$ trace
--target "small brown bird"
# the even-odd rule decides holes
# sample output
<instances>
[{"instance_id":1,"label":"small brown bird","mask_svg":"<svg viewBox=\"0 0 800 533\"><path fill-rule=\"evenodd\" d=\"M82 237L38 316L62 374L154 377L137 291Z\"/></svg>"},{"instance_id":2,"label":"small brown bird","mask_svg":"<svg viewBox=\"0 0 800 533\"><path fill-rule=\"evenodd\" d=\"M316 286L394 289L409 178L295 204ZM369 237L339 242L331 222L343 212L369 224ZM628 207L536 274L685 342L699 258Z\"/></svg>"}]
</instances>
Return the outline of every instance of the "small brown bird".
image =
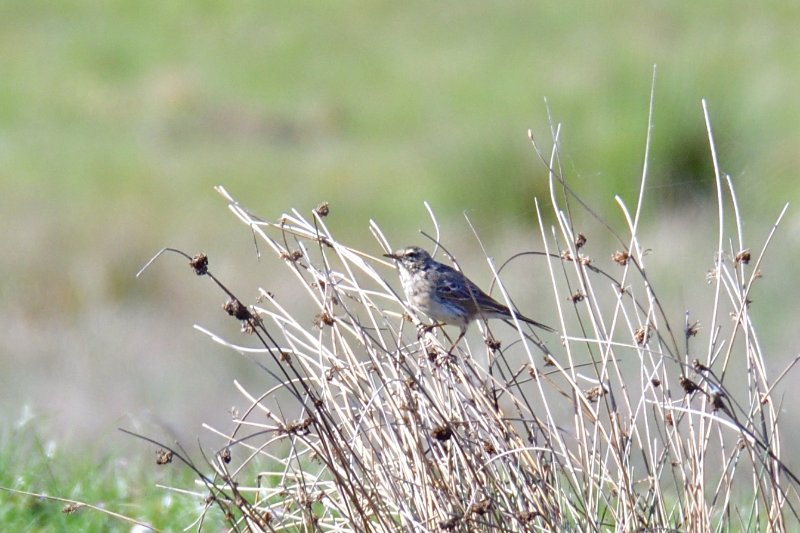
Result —
<instances>
[{"instance_id":1,"label":"small brown bird","mask_svg":"<svg viewBox=\"0 0 800 533\"><path fill-rule=\"evenodd\" d=\"M497 318L507 320L512 318L511 310L484 292L463 274L449 266L434 260L426 250L415 246L411 246L383 256L393 259L397 262L400 278L407 301L413 309L424 314L437 323L457 326L462 330L454 345L464 336L470 323L479 319L492 319ZM520 320L550 332L555 330L515 311L514 315Z\"/></svg>"}]
</instances>

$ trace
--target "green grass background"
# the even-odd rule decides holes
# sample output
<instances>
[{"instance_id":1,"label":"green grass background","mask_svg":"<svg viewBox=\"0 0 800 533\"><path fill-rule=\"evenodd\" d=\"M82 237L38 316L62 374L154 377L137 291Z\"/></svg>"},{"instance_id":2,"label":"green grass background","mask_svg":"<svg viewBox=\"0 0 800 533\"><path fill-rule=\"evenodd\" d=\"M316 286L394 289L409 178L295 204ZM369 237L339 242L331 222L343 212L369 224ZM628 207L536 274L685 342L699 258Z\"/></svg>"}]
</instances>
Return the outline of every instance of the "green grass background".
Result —
<instances>
[{"instance_id":1,"label":"green grass background","mask_svg":"<svg viewBox=\"0 0 800 533\"><path fill-rule=\"evenodd\" d=\"M224 420L233 398L231 378L247 379L249 367L190 331L193 322L220 324L218 295L189 277L181 262L167 258L138 282L133 274L162 245L206 252L234 289L250 295L269 273L240 265L253 257L251 237L234 222L210 187L220 183L263 217L275 217L292 207L307 211L323 199L331 203L338 238L377 249L365 228L375 218L398 245L417 241L417 228L430 226L421 202L429 200L454 243L471 237L461 213L466 211L485 237L499 239L533 227L533 197L545 195L545 170L526 138L530 127L545 148L550 147L550 121L562 124L564 170L574 187L605 217L620 222L612 195L635 202L642 168L652 70L658 64L647 216L660 238L671 238L670 219L689 211L702 211L713 196L713 174L699 100L708 98L723 170L732 175L755 238L761 239L781 205L798 197L800 156L800 6L787 2L508 2L301 2L9 1L0 6L0 318L6 326L0 345L1 424L9 435L27 407L47 420L38 436L74 448L93 446L92 454L114 454L130 440L113 431L117 425L144 427L151 434L197 435L200 421ZM769 320L767 336L776 347L790 347L797 337L778 320ZM797 258L797 217L790 218L788 236L778 245L786 262ZM779 310L786 287L777 280L763 296Z\"/></svg>"}]
</instances>

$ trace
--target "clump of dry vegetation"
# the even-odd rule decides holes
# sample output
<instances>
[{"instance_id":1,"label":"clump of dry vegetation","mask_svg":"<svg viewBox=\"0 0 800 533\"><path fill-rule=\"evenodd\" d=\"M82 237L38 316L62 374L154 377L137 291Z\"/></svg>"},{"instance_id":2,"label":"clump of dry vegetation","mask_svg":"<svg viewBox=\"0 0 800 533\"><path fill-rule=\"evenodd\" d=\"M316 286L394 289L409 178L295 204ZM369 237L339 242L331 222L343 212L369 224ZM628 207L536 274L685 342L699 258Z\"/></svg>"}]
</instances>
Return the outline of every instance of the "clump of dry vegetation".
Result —
<instances>
[{"instance_id":1,"label":"clump of dry vegetation","mask_svg":"<svg viewBox=\"0 0 800 533\"><path fill-rule=\"evenodd\" d=\"M558 334L542 334L519 322L515 342L504 344L494 339L488 323L478 324L486 343L453 342L446 330L426 328L425 318L416 315L393 289L397 284L380 255L396 248L373 222L369 228L377 244L375 254L351 248L332 234L324 223L332 208L322 203L306 217L295 210L271 223L252 214L220 187L231 211L293 273L292 302L281 302L263 288L252 304L232 293L212 272L206 256L187 257L195 274L209 277L225 294L224 311L240 322L247 341L226 340L200 327L211 339L247 356L264 378L261 390L249 390L236 383L248 407L234 414L235 428L229 432L209 427L220 439L219 448L202 463L192 462L185 451L139 436L160 446L155 462L163 466L180 460L196 471L198 487L168 488L202 503L196 522L187 527L202 530L209 513L219 513L234 531L312 530L417 531L783 530L798 521L798 479L783 463L776 386L791 368L770 379L750 315L749 296L784 208L756 254L743 240L739 210L731 180L719 173L707 112L710 152L715 161L719 233L707 279L713 290L711 313L698 319L666 316L658 281L648 276L646 247L659 244L640 242L638 229L648 171L645 164L639 200L633 212L618 198L627 226L624 239L607 224L598 224L588 206L570 188L560 169L557 129L551 154L546 159L530 137L548 167L552 226L536 203L543 250L533 256L550 281L551 292L539 296L553 311ZM609 231L620 244L602 264L583 254L587 221L594 231ZM490 260L501 299L511 303L498 269ZM314 320L293 310L301 300L317 309ZM736 235L728 238L724 219L732 211ZM707 346L695 338L701 326L709 332Z\"/></svg>"},{"instance_id":2,"label":"clump of dry vegetation","mask_svg":"<svg viewBox=\"0 0 800 533\"><path fill-rule=\"evenodd\" d=\"M428 329L394 290L381 254L396 249L374 222L370 227L380 253L368 253L346 246L324 224L330 208L322 203L308 217L294 211L271 223L253 215L220 187L230 209L295 275L294 293L318 310L313 323L261 288L257 302L247 305L210 272L205 255L190 259L196 274L210 276L228 296L224 308L257 343L255 348L207 334L249 357L264 376L264 388L253 392L236 383L249 406L235 415L235 431L212 429L223 441L207 465L195 465L205 504L196 526L201 529L204 514L220 508L233 530L513 531L522 530L784 530L798 519L797 478L783 463L775 385L786 374L770 379L750 316L747 300L782 212L757 254L743 240L732 180L717 173L719 239L708 276L714 297L711 315L695 320L665 316L657 281L647 275L645 246L637 234L642 197L633 212L618 201L629 225L605 271L580 251L586 240L575 212L591 213L559 173L558 132L548 163L554 225L547 227L537 202L543 251L538 257L553 286L546 298L556 310L560 335L540 338L532 328L518 326L518 341L503 347L482 323L485 345L453 344L445 331ZM730 240L723 232L730 205L739 234ZM705 347L694 341L700 327L712 332ZM187 455L165 447L165 455L189 462Z\"/></svg>"}]
</instances>

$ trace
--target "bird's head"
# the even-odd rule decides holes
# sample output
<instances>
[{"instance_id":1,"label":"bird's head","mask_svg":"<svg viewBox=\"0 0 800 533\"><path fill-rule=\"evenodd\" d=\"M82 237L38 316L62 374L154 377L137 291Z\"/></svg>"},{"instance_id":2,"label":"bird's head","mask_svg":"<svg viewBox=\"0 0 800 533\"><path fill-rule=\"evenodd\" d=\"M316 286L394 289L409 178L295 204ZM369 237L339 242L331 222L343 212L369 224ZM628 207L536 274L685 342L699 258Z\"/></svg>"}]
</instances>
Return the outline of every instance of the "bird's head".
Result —
<instances>
[{"instance_id":1,"label":"bird's head","mask_svg":"<svg viewBox=\"0 0 800 533\"><path fill-rule=\"evenodd\" d=\"M425 250L419 247L414 246L410 246L396 251L390 254L384 254L384 256L395 260L404 268L409 271L415 271L421 269L432 260L430 254Z\"/></svg>"}]
</instances>

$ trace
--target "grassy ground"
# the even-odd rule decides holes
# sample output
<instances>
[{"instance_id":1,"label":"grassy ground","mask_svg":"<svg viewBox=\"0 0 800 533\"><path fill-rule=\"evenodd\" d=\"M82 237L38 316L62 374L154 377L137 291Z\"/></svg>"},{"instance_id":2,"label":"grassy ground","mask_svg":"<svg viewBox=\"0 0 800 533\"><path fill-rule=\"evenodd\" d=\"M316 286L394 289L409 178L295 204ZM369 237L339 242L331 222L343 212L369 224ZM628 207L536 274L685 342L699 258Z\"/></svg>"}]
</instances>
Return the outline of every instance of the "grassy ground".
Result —
<instances>
[{"instance_id":1,"label":"grassy ground","mask_svg":"<svg viewBox=\"0 0 800 533\"><path fill-rule=\"evenodd\" d=\"M0 317L7 328L0 342L0 421L10 441L19 437L13 428L27 406L51 420L37 438L57 444L58 492L90 499L140 501L133 493L86 492L87 480L105 480L119 460L113 452L131 443L113 429L134 424L192 441L201 420L222 424L235 397L230 384L233 378L249 379L248 366L190 332L191 323L217 321L218 300L187 279L181 266L159 264L139 283L132 276L155 250L166 244L209 253L218 271L249 292L259 283L281 286L261 265L243 266L241 257L252 257L252 243L229 218L211 187L221 182L261 214L273 217L293 206L307 210L325 198L342 214L331 221L355 243L369 243L366 222L375 217L398 243L414 242L427 221L421 201L431 201L453 241L470 234L460 216L467 209L485 235L505 242L507 235L529 235L533 195L542 194L544 170L526 140L527 127L548 141L547 97L554 120L562 123L566 171L594 206L614 221L613 193L631 201L639 189L652 64L658 64L649 211L660 239L692 229L663 223L678 212L701 211L712 190L710 162L698 99L709 98L723 169L733 175L757 239L784 201L796 198L800 115L797 28L799 9L784 3L680 4L629 2L611 8L597 4L486 8L484 3L316 4L241 3L235 9L211 3L7 2L0 22L0 227L4 228L0 261ZM798 338L777 317L765 317L768 352L790 354ZM42 471L42 452L14 457L20 473ZM758 300L780 304L788 292L775 282ZM110 451L94 449L82 463L81 446L100 435ZM798 247L790 241L784 247L790 265ZM0 494L3 517L11 500ZM461 256L476 250L474 244L463 244Z\"/></svg>"},{"instance_id":2,"label":"grassy ground","mask_svg":"<svg viewBox=\"0 0 800 533\"><path fill-rule=\"evenodd\" d=\"M46 435L51 424L41 418L18 419L13 427L6 426L0 432L0 486L43 496L39 497L3 491L0 496L0 522L7 531L130 531L136 520L162 530L173 530L179 524L188 525L196 519L201 506L197 498L156 488L155 484L180 487L186 490L193 490L193 472L179 465L157 466L151 451L129 454L116 452L111 438L88 442L76 449L65 449ZM210 513L206 523L209 530L216 530L222 523L220 513ZM82 507L74 502L88 503L100 509Z\"/></svg>"}]
</instances>

